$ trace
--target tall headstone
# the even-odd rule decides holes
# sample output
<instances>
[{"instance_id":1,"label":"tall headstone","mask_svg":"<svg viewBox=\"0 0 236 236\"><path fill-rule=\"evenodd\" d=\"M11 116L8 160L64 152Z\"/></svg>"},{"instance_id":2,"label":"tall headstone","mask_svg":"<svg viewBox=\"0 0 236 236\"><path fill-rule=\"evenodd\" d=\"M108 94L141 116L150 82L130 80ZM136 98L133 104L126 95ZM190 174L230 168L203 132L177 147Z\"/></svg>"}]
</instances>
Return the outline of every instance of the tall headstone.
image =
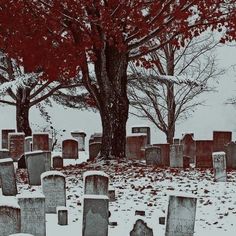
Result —
<instances>
[{"instance_id":1,"label":"tall headstone","mask_svg":"<svg viewBox=\"0 0 236 236\"><path fill-rule=\"evenodd\" d=\"M160 148L161 150L161 154L164 166L165 166L169 167L170 165L170 144L168 143L164 144L153 144L153 146L156 146Z\"/></svg>"},{"instance_id":2,"label":"tall headstone","mask_svg":"<svg viewBox=\"0 0 236 236\"><path fill-rule=\"evenodd\" d=\"M163 166L163 162L161 154L161 149L159 147L151 146L150 147L146 147L145 150L145 154L146 164L148 165Z\"/></svg>"},{"instance_id":3,"label":"tall headstone","mask_svg":"<svg viewBox=\"0 0 236 236\"><path fill-rule=\"evenodd\" d=\"M213 152L212 156L213 160L213 162L214 178L216 182L226 182L227 180L226 163L226 161L225 152Z\"/></svg>"},{"instance_id":4,"label":"tall headstone","mask_svg":"<svg viewBox=\"0 0 236 236\"><path fill-rule=\"evenodd\" d=\"M79 146L79 151L85 151L85 141L86 133L82 131L72 131L71 134L73 138L77 139Z\"/></svg>"},{"instance_id":5,"label":"tall headstone","mask_svg":"<svg viewBox=\"0 0 236 236\"><path fill-rule=\"evenodd\" d=\"M213 141L211 140L196 140L196 167L199 168L211 168L213 167L212 160L213 145Z\"/></svg>"},{"instance_id":6,"label":"tall headstone","mask_svg":"<svg viewBox=\"0 0 236 236\"><path fill-rule=\"evenodd\" d=\"M195 163L196 151L196 143L194 139L193 140L194 134L192 133L186 133L188 134L184 134L182 138L181 143L183 146L183 155L190 158L190 162L193 163Z\"/></svg>"},{"instance_id":7,"label":"tall headstone","mask_svg":"<svg viewBox=\"0 0 236 236\"><path fill-rule=\"evenodd\" d=\"M108 236L108 226L109 208L108 210L109 205L109 201L107 196L103 195L84 195L83 206L83 219L82 236Z\"/></svg>"},{"instance_id":8,"label":"tall headstone","mask_svg":"<svg viewBox=\"0 0 236 236\"><path fill-rule=\"evenodd\" d=\"M101 150L101 146L102 146L101 142L93 142L89 144L89 160L93 161L93 160L97 159L96 158L99 154Z\"/></svg>"},{"instance_id":9,"label":"tall headstone","mask_svg":"<svg viewBox=\"0 0 236 236\"><path fill-rule=\"evenodd\" d=\"M145 148L147 145L147 135L142 133L140 134L134 134L130 136L127 136L126 141L126 154L128 159L140 160L144 160L145 158Z\"/></svg>"},{"instance_id":10,"label":"tall headstone","mask_svg":"<svg viewBox=\"0 0 236 236\"><path fill-rule=\"evenodd\" d=\"M46 226L45 205L45 197L43 194L39 194L33 192L29 194L22 194L18 196L18 204L20 205L21 211L21 232L23 233L27 233L31 234L35 236L46 236Z\"/></svg>"},{"instance_id":11,"label":"tall headstone","mask_svg":"<svg viewBox=\"0 0 236 236\"><path fill-rule=\"evenodd\" d=\"M197 198L188 197L176 196L170 196L169 198L169 202L167 216L167 220L166 227L165 236L193 236L195 223L196 209Z\"/></svg>"},{"instance_id":12,"label":"tall headstone","mask_svg":"<svg viewBox=\"0 0 236 236\"><path fill-rule=\"evenodd\" d=\"M43 193L45 196L45 212L48 213L56 213L56 210L57 206L66 206L66 188L65 177L61 172L57 171L50 171L46 172L41 175L42 189Z\"/></svg>"},{"instance_id":13,"label":"tall headstone","mask_svg":"<svg viewBox=\"0 0 236 236\"><path fill-rule=\"evenodd\" d=\"M183 168L183 145L177 144L172 144L174 145L170 145L170 167L173 168Z\"/></svg>"},{"instance_id":14,"label":"tall headstone","mask_svg":"<svg viewBox=\"0 0 236 236\"><path fill-rule=\"evenodd\" d=\"M67 140L63 140L62 145L62 158L65 159L78 159L78 141L74 139L65 139Z\"/></svg>"},{"instance_id":15,"label":"tall headstone","mask_svg":"<svg viewBox=\"0 0 236 236\"><path fill-rule=\"evenodd\" d=\"M15 133L15 129L2 129L2 149L8 149L8 145L9 147L8 142L8 134L11 133Z\"/></svg>"},{"instance_id":16,"label":"tall headstone","mask_svg":"<svg viewBox=\"0 0 236 236\"><path fill-rule=\"evenodd\" d=\"M134 225L134 226L131 232L130 231L130 236L153 236L153 230L147 226L147 225L143 220L139 219L138 219Z\"/></svg>"},{"instance_id":17,"label":"tall headstone","mask_svg":"<svg viewBox=\"0 0 236 236\"><path fill-rule=\"evenodd\" d=\"M235 142L231 141L233 142L228 143L226 147L226 163L227 169L236 169L236 142Z\"/></svg>"},{"instance_id":18,"label":"tall headstone","mask_svg":"<svg viewBox=\"0 0 236 236\"><path fill-rule=\"evenodd\" d=\"M83 176L84 188L84 194L89 195L104 195L108 196L109 178L109 176L102 171L86 171Z\"/></svg>"},{"instance_id":19,"label":"tall headstone","mask_svg":"<svg viewBox=\"0 0 236 236\"><path fill-rule=\"evenodd\" d=\"M32 139L33 141L32 136L27 136L29 137L25 137L25 139L24 148L25 152L31 152L32 150Z\"/></svg>"},{"instance_id":20,"label":"tall headstone","mask_svg":"<svg viewBox=\"0 0 236 236\"><path fill-rule=\"evenodd\" d=\"M132 133L143 133L147 134L147 143L148 145L151 144L151 134L150 127L148 126L135 126L131 128Z\"/></svg>"},{"instance_id":21,"label":"tall headstone","mask_svg":"<svg viewBox=\"0 0 236 236\"><path fill-rule=\"evenodd\" d=\"M32 185L41 185L41 179L40 177L42 173L49 170L51 168L49 168L51 161L51 152L35 151L31 152L25 153L25 159L28 173L29 179L29 184Z\"/></svg>"},{"instance_id":22,"label":"tall headstone","mask_svg":"<svg viewBox=\"0 0 236 236\"><path fill-rule=\"evenodd\" d=\"M9 236L10 234L19 233L20 233L21 227L21 222L20 207L17 203L15 199L11 199L11 197L1 197L0 202L0 235L3 236Z\"/></svg>"},{"instance_id":23,"label":"tall headstone","mask_svg":"<svg viewBox=\"0 0 236 236\"><path fill-rule=\"evenodd\" d=\"M10 156L9 150L7 149L0 149L0 159L9 158Z\"/></svg>"},{"instance_id":24,"label":"tall headstone","mask_svg":"<svg viewBox=\"0 0 236 236\"><path fill-rule=\"evenodd\" d=\"M35 151L39 150L44 151L50 151L49 142L49 134L47 133L34 133L33 136L33 143L32 150Z\"/></svg>"},{"instance_id":25,"label":"tall headstone","mask_svg":"<svg viewBox=\"0 0 236 236\"><path fill-rule=\"evenodd\" d=\"M25 137L24 133L9 133L8 136L9 140L8 141L10 156L14 161L17 161L24 153L24 143Z\"/></svg>"},{"instance_id":26,"label":"tall headstone","mask_svg":"<svg viewBox=\"0 0 236 236\"><path fill-rule=\"evenodd\" d=\"M13 161L11 158L8 158L4 159L0 159L0 176L2 188L2 194L6 196L15 196L17 193L16 177L14 169Z\"/></svg>"},{"instance_id":27,"label":"tall headstone","mask_svg":"<svg viewBox=\"0 0 236 236\"><path fill-rule=\"evenodd\" d=\"M226 131L213 131L213 152L216 152L225 151L226 145L232 141L232 132Z\"/></svg>"}]
</instances>

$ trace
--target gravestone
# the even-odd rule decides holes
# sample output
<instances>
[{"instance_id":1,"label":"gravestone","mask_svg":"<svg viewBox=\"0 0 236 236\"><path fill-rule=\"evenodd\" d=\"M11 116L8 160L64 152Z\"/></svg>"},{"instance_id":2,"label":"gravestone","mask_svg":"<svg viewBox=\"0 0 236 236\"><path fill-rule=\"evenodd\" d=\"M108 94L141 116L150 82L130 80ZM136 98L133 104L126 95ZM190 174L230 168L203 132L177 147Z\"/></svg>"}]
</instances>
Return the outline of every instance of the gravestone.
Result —
<instances>
[{"instance_id":1,"label":"gravestone","mask_svg":"<svg viewBox=\"0 0 236 236\"><path fill-rule=\"evenodd\" d=\"M44 151L50 151L49 142L49 134L47 133L34 133L33 136L32 150L35 151L39 150Z\"/></svg>"},{"instance_id":2,"label":"gravestone","mask_svg":"<svg viewBox=\"0 0 236 236\"><path fill-rule=\"evenodd\" d=\"M82 131L72 131L71 134L73 138L77 139L79 147L79 151L85 151L85 141L86 133Z\"/></svg>"},{"instance_id":3,"label":"gravestone","mask_svg":"<svg viewBox=\"0 0 236 236\"><path fill-rule=\"evenodd\" d=\"M49 170L50 169L49 166L51 162L51 153L49 152L38 151L35 151L31 152L25 153L25 157L26 163L29 179L29 184L32 185L41 185L41 179L40 177L42 173Z\"/></svg>"},{"instance_id":4,"label":"gravestone","mask_svg":"<svg viewBox=\"0 0 236 236\"><path fill-rule=\"evenodd\" d=\"M8 149L8 145L9 147L8 142L8 134L11 133L15 133L15 129L2 129L2 149Z\"/></svg>"},{"instance_id":5,"label":"gravestone","mask_svg":"<svg viewBox=\"0 0 236 236\"><path fill-rule=\"evenodd\" d=\"M104 195L84 195L83 206L83 219L82 236L108 236L108 226L109 208L108 210L109 204L108 197Z\"/></svg>"},{"instance_id":6,"label":"gravestone","mask_svg":"<svg viewBox=\"0 0 236 236\"><path fill-rule=\"evenodd\" d=\"M213 152L212 156L213 160L214 179L217 182L226 182L227 180L226 163L226 161L225 152Z\"/></svg>"},{"instance_id":7,"label":"gravestone","mask_svg":"<svg viewBox=\"0 0 236 236\"><path fill-rule=\"evenodd\" d=\"M173 140L173 144L178 145L180 144L180 139L178 138L174 138Z\"/></svg>"},{"instance_id":8,"label":"gravestone","mask_svg":"<svg viewBox=\"0 0 236 236\"><path fill-rule=\"evenodd\" d=\"M25 137L24 150L26 152L31 152L32 150L32 140L33 142L32 136L27 136L29 137Z\"/></svg>"},{"instance_id":9,"label":"gravestone","mask_svg":"<svg viewBox=\"0 0 236 236\"><path fill-rule=\"evenodd\" d=\"M35 236L46 236L46 226L45 205L45 196L42 194L41 194L33 192L30 193L18 195L18 204L20 205L21 211L21 232L23 233L27 233L31 234Z\"/></svg>"},{"instance_id":10,"label":"gravestone","mask_svg":"<svg viewBox=\"0 0 236 236\"><path fill-rule=\"evenodd\" d=\"M213 141L211 140L196 140L196 168L211 168L213 167L212 160L213 145Z\"/></svg>"},{"instance_id":11,"label":"gravestone","mask_svg":"<svg viewBox=\"0 0 236 236\"><path fill-rule=\"evenodd\" d=\"M162 158L161 158L163 161L163 165L169 167L170 165L170 144L166 143L167 144L153 144L153 146L156 146L160 148L161 150L161 154Z\"/></svg>"},{"instance_id":12,"label":"gravestone","mask_svg":"<svg viewBox=\"0 0 236 236\"><path fill-rule=\"evenodd\" d=\"M193 236L194 232L195 219L196 213L196 208L197 198L186 197L178 196L170 196L169 199L168 209L167 216L167 220L166 227L165 236Z\"/></svg>"},{"instance_id":13,"label":"gravestone","mask_svg":"<svg viewBox=\"0 0 236 236\"><path fill-rule=\"evenodd\" d=\"M25 137L24 133L9 133L8 137L8 141L10 157L15 161L17 161L24 153L24 143Z\"/></svg>"},{"instance_id":14,"label":"gravestone","mask_svg":"<svg viewBox=\"0 0 236 236\"><path fill-rule=\"evenodd\" d=\"M143 133L147 134L147 144L151 144L151 134L150 127L146 126L135 126L131 128L131 132L134 133Z\"/></svg>"},{"instance_id":15,"label":"gravestone","mask_svg":"<svg viewBox=\"0 0 236 236\"><path fill-rule=\"evenodd\" d=\"M97 159L96 158L99 154L101 150L101 146L102 146L101 142L93 142L89 144L89 160L93 161L93 160Z\"/></svg>"},{"instance_id":16,"label":"gravestone","mask_svg":"<svg viewBox=\"0 0 236 236\"><path fill-rule=\"evenodd\" d=\"M134 225L134 226L131 232L130 231L130 236L153 236L153 230L147 226L147 225L143 220L139 219L138 219Z\"/></svg>"},{"instance_id":17,"label":"gravestone","mask_svg":"<svg viewBox=\"0 0 236 236\"><path fill-rule=\"evenodd\" d=\"M181 143L183 146L183 155L190 158L190 163L195 163L196 149L196 143L194 139L193 140L194 134L192 133L186 133L188 134L184 134L182 138Z\"/></svg>"},{"instance_id":18,"label":"gravestone","mask_svg":"<svg viewBox=\"0 0 236 236\"><path fill-rule=\"evenodd\" d=\"M20 211L20 207L17 203L15 199L13 199L10 197L1 197L0 200L0 235L3 236L9 236L10 234L19 233L20 233L21 227Z\"/></svg>"},{"instance_id":19,"label":"gravestone","mask_svg":"<svg viewBox=\"0 0 236 236\"><path fill-rule=\"evenodd\" d=\"M45 212L48 213L56 213L56 207L59 206L66 206L66 188L65 177L61 172L57 171L50 171L46 172L41 175L42 189L43 193L45 196Z\"/></svg>"},{"instance_id":20,"label":"gravestone","mask_svg":"<svg viewBox=\"0 0 236 236\"><path fill-rule=\"evenodd\" d=\"M146 147L145 150L145 154L146 164L149 165L163 166L163 162L161 154L161 149L158 147L152 146L150 147Z\"/></svg>"},{"instance_id":21,"label":"gravestone","mask_svg":"<svg viewBox=\"0 0 236 236\"><path fill-rule=\"evenodd\" d=\"M128 159L139 160L144 160L145 158L145 148L147 145L147 135L145 134L134 134L130 136L127 136L126 141L126 155Z\"/></svg>"},{"instance_id":22,"label":"gravestone","mask_svg":"<svg viewBox=\"0 0 236 236\"><path fill-rule=\"evenodd\" d=\"M53 145L53 141L52 137L49 137L49 151L52 151Z\"/></svg>"},{"instance_id":23,"label":"gravestone","mask_svg":"<svg viewBox=\"0 0 236 236\"><path fill-rule=\"evenodd\" d=\"M170 145L170 167L173 168L183 168L183 145L177 144L172 144L174 145Z\"/></svg>"},{"instance_id":24,"label":"gravestone","mask_svg":"<svg viewBox=\"0 0 236 236\"><path fill-rule=\"evenodd\" d=\"M226 165L228 169L236 169L236 142L230 142L226 147Z\"/></svg>"},{"instance_id":25,"label":"gravestone","mask_svg":"<svg viewBox=\"0 0 236 236\"><path fill-rule=\"evenodd\" d=\"M17 193L16 177L14 169L13 161L11 158L8 158L4 159L0 159L0 175L2 190L2 194L6 196L15 196Z\"/></svg>"},{"instance_id":26,"label":"gravestone","mask_svg":"<svg viewBox=\"0 0 236 236\"><path fill-rule=\"evenodd\" d=\"M55 156L52 158L53 164L53 169L62 169L63 167L63 158L60 156Z\"/></svg>"},{"instance_id":27,"label":"gravestone","mask_svg":"<svg viewBox=\"0 0 236 236\"><path fill-rule=\"evenodd\" d=\"M73 139L65 139L67 140L63 140L62 145L62 158L65 159L78 159L78 144L77 140Z\"/></svg>"},{"instance_id":28,"label":"gravestone","mask_svg":"<svg viewBox=\"0 0 236 236\"><path fill-rule=\"evenodd\" d=\"M26 166L25 155L22 155L18 161L17 164L18 162L18 169L26 169Z\"/></svg>"},{"instance_id":29,"label":"gravestone","mask_svg":"<svg viewBox=\"0 0 236 236\"><path fill-rule=\"evenodd\" d=\"M95 133L91 135L89 140L89 144L92 143L97 142L101 143L102 141L102 133Z\"/></svg>"},{"instance_id":30,"label":"gravestone","mask_svg":"<svg viewBox=\"0 0 236 236\"><path fill-rule=\"evenodd\" d=\"M68 211L66 207L60 207L62 206L56 208L58 220L58 225L68 225Z\"/></svg>"},{"instance_id":31,"label":"gravestone","mask_svg":"<svg viewBox=\"0 0 236 236\"><path fill-rule=\"evenodd\" d=\"M216 152L225 151L226 145L232 141L232 132L224 131L213 131L213 152Z\"/></svg>"},{"instance_id":32,"label":"gravestone","mask_svg":"<svg viewBox=\"0 0 236 236\"><path fill-rule=\"evenodd\" d=\"M189 168L190 166L190 159L192 159L188 156L183 156L183 168Z\"/></svg>"},{"instance_id":33,"label":"gravestone","mask_svg":"<svg viewBox=\"0 0 236 236\"><path fill-rule=\"evenodd\" d=\"M115 188L113 187L109 187L108 192L109 201L111 202L116 201Z\"/></svg>"},{"instance_id":34,"label":"gravestone","mask_svg":"<svg viewBox=\"0 0 236 236\"><path fill-rule=\"evenodd\" d=\"M7 149L0 149L0 159L9 158L10 156L9 150Z\"/></svg>"},{"instance_id":35,"label":"gravestone","mask_svg":"<svg viewBox=\"0 0 236 236\"><path fill-rule=\"evenodd\" d=\"M99 195L104 195L108 196L109 177L109 176L102 171L86 171L83 176L84 188L84 194L89 195L94 195L92 194Z\"/></svg>"}]
</instances>

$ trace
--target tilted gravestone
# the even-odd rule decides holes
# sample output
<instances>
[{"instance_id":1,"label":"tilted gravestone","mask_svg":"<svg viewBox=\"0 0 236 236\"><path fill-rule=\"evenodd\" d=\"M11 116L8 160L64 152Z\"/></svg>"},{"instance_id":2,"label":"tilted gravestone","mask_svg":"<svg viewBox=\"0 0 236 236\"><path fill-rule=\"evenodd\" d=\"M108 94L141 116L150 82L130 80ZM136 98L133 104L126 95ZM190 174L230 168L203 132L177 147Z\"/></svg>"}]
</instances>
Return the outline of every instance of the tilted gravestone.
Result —
<instances>
[{"instance_id":1,"label":"tilted gravestone","mask_svg":"<svg viewBox=\"0 0 236 236\"><path fill-rule=\"evenodd\" d=\"M78 142L79 147L79 151L85 151L85 141L86 133L82 131L72 131L71 133L72 137L76 139Z\"/></svg>"},{"instance_id":2,"label":"tilted gravestone","mask_svg":"<svg viewBox=\"0 0 236 236\"><path fill-rule=\"evenodd\" d=\"M10 157L10 153L8 149L0 149L0 159L9 158Z\"/></svg>"},{"instance_id":3,"label":"tilted gravestone","mask_svg":"<svg viewBox=\"0 0 236 236\"><path fill-rule=\"evenodd\" d=\"M2 194L6 196L15 196L17 193L16 177L14 169L13 161L11 158L8 158L4 159L0 159L0 175L2 190Z\"/></svg>"},{"instance_id":4,"label":"tilted gravestone","mask_svg":"<svg viewBox=\"0 0 236 236\"><path fill-rule=\"evenodd\" d=\"M29 184L32 185L41 185L41 179L40 177L43 172L50 170L51 162L51 152L35 151L31 152L25 153L25 157L26 163L29 179Z\"/></svg>"},{"instance_id":5,"label":"tilted gravestone","mask_svg":"<svg viewBox=\"0 0 236 236\"><path fill-rule=\"evenodd\" d=\"M130 236L153 236L153 230L147 226L147 225L143 220L139 219L138 219L134 225L134 226L131 232L130 231Z\"/></svg>"},{"instance_id":6,"label":"tilted gravestone","mask_svg":"<svg viewBox=\"0 0 236 236\"><path fill-rule=\"evenodd\" d=\"M9 138L8 143L9 147L8 148L10 153L10 157L15 161L17 161L24 153L24 143L25 137L24 133L9 133L8 138Z\"/></svg>"},{"instance_id":7,"label":"tilted gravestone","mask_svg":"<svg viewBox=\"0 0 236 236\"><path fill-rule=\"evenodd\" d=\"M89 195L104 195L108 196L109 178L109 176L102 171L86 171L83 176L84 188L84 194Z\"/></svg>"},{"instance_id":8,"label":"tilted gravestone","mask_svg":"<svg viewBox=\"0 0 236 236\"><path fill-rule=\"evenodd\" d=\"M17 197L18 199L18 203L21 209L21 232L23 233L27 233L31 234L35 236L46 236L46 225L45 204L45 196L42 194L31 192L33 193L22 194Z\"/></svg>"},{"instance_id":9,"label":"tilted gravestone","mask_svg":"<svg viewBox=\"0 0 236 236\"><path fill-rule=\"evenodd\" d=\"M19 233L20 233L21 227L21 222L20 207L17 203L15 199L13 199L10 197L1 197L0 200L0 235L3 236L9 236L10 234Z\"/></svg>"},{"instance_id":10,"label":"tilted gravestone","mask_svg":"<svg viewBox=\"0 0 236 236\"><path fill-rule=\"evenodd\" d=\"M226 147L226 165L228 169L236 169L236 142L230 142Z\"/></svg>"},{"instance_id":11,"label":"tilted gravestone","mask_svg":"<svg viewBox=\"0 0 236 236\"><path fill-rule=\"evenodd\" d=\"M183 145L177 144L172 144L174 145L170 145L170 167L173 168L183 168Z\"/></svg>"},{"instance_id":12,"label":"tilted gravestone","mask_svg":"<svg viewBox=\"0 0 236 236\"><path fill-rule=\"evenodd\" d=\"M161 154L161 148L153 146L149 146L151 147L146 147L145 150L145 154L146 164L149 165L163 166L164 165L163 162Z\"/></svg>"},{"instance_id":13,"label":"tilted gravestone","mask_svg":"<svg viewBox=\"0 0 236 236\"><path fill-rule=\"evenodd\" d=\"M150 127L146 126L135 126L131 128L131 132L134 133L143 133L147 134L147 144L151 144L151 134Z\"/></svg>"},{"instance_id":14,"label":"tilted gravestone","mask_svg":"<svg viewBox=\"0 0 236 236\"><path fill-rule=\"evenodd\" d=\"M8 142L8 134L11 133L15 133L15 129L2 129L2 149L8 149L8 145L9 147Z\"/></svg>"},{"instance_id":15,"label":"tilted gravestone","mask_svg":"<svg viewBox=\"0 0 236 236\"><path fill-rule=\"evenodd\" d=\"M46 172L41 175L42 189L43 193L45 196L45 212L48 213L56 213L56 207L59 206L66 206L66 188L65 177L61 172L57 171L50 171Z\"/></svg>"},{"instance_id":16,"label":"tilted gravestone","mask_svg":"<svg viewBox=\"0 0 236 236\"><path fill-rule=\"evenodd\" d=\"M226 163L226 161L225 152L213 152L212 156L213 160L214 179L217 182L226 182L227 180Z\"/></svg>"},{"instance_id":17,"label":"tilted gravestone","mask_svg":"<svg viewBox=\"0 0 236 236\"><path fill-rule=\"evenodd\" d=\"M213 131L213 152L216 152L225 151L226 145L232 141L232 132L226 131Z\"/></svg>"},{"instance_id":18,"label":"tilted gravestone","mask_svg":"<svg viewBox=\"0 0 236 236\"><path fill-rule=\"evenodd\" d=\"M49 134L47 133L34 133L32 137L33 137L32 150L35 151L39 150L44 151L50 151L49 142Z\"/></svg>"},{"instance_id":19,"label":"tilted gravestone","mask_svg":"<svg viewBox=\"0 0 236 236\"><path fill-rule=\"evenodd\" d=\"M92 161L96 159L99 154L101 150L101 146L102 146L101 142L93 142L89 144L89 160Z\"/></svg>"},{"instance_id":20,"label":"tilted gravestone","mask_svg":"<svg viewBox=\"0 0 236 236\"><path fill-rule=\"evenodd\" d=\"M213 141L211 140L196 140L196 167L199 168L212 168L213 166L212 159L213 145Z\"/></svg>"},{"instance_id":21,"label":"tilted gravestone","mask_svg":"<svg viewBox=\"0 0 236 236\"><path fill-rule=\"evenodd\" d=\"M169 202L167 214L167 218L165 236L193 236L195 223L196 209L197 198L178 196L169 196Z\"/></svg>"},{"instance_id":22,"label":"tilted gravestone","mask_svg":"<svg viewBox=\"0 0 236 236\"><path fill-rule=\"evenodd\" d=\"M56 156L52 157L53 166L52 164L53 168L54 169L59 169L63 168L63 158L60 156Z\"/></svg>"},{"instance_id":23,"label":"tilted gravestone","mask_svg":"<svg viewBox=\"0 0 236 236\"><path fill-rule=\"evenodd\" d=\"M190 163L195 163L196 153L196 143L194 139L193 140L194 134L192 133L186 133L188 134L184 134L181 140L181 144L183 145L183 154L185 157L189 157L190 159Z\"/></svg>"},{"instance_id":24,"label":"tilted gravestone","mask_svg":"<svg viewBox=\"0 0 236 236\"><path fill-rule=\"evenodd\" d=\"M109 201L107 196L103 195L84 195L83 206L83 219L82 236L108 236L108 226L109 208L108 210L109 205Z\"/></svg>"},{"instance_id":25,"label":"tilted gravestone","mask_svg":"<svg viewBox=\"0 0 236 236\"><path fill-rule=\"evenodd\" d=\"M31 152L32 150L32 143L33 139L32 136L27 136L29 137L25 137L25 139L24 148L25 152Z\"/></svg>"},{"instance_id":26,"label":"tilted gravestone","mask_svg":"<svg viewBox=\"0 0 236 236\"><path fill-rule=\"evenodd\" d=\"M78 159L78 141L74 139L65 139L67 140L63 140L62 145L62 158L65 159Z\"/></svg>"}]
</instances>

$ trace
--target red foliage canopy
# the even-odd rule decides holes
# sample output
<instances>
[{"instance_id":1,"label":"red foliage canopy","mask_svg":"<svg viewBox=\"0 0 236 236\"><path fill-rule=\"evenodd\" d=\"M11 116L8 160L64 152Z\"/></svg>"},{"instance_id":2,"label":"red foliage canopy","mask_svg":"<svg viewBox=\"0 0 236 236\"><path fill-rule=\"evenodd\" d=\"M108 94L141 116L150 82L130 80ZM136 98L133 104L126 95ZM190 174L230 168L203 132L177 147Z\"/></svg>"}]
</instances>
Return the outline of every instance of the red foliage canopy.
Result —
<instances>
[{"instance_id":1,"label":"red foliage canopy","mask_svg":"<svg viewBox=\"0 0 236 236\"><path fill-rule=\"evenodd\" d=\"M101 49L101 46L105 43L116 46L119 50L127 53L131 59L137 59L151 51L157 49L168 42L178 45L182 45L189 39L198 35L207 29L214 30L225 30L226 32L222 38L222 42L231 40L236 38L235 27L236 21L235 4L235 0L166 0L162 1L152 0L39 0L0 0L0 48L6 52L12 57L16 58L24 64L25 68L29 71L43 70L48 77L54 80L61 76L67 78L74 77L80 67L96 59L94 51ZM162 35L168 35L164 41L162 39Z\"/></svg>"}]
</instances>

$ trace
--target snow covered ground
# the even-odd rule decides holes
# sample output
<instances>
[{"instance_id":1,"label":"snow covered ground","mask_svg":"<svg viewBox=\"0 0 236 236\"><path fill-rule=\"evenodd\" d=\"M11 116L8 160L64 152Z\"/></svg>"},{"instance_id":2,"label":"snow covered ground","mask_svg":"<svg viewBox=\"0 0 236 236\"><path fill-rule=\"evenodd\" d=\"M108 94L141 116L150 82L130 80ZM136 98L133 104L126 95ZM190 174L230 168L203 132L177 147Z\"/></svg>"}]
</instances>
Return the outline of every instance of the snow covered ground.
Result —
<instances>
[{"instance_id":1,"label":"snow covered ground","mask_svg":"<svg viewBox=\"0 0 236 236\"><path fill-rule=\"evenodd\" d=\"M83 191L83 173L87 170L104 170L110 177L110 183L115 189L117 198L115 202L110 202L109 208L111 213L110 222L117 222L118 226L109 226L109 236L128 236L133 227L133 225L138 218L143 219L153 230L155 236L164 236L165 226L159 224L159 217L166 216L169 195L182 194L190 194L198 198L195 228L195 236L206 236L210 235L219 236L231 236L235 235L236 229L236 171L232 171L228 172L228 183L217 183L213 181L213 172L209 169L205 170L193 169L188 169L184 170L178 169L164 169L148 167L141 163L124 162L119 164L114 161L110 164L103 162L85 164L87 153L80 152L80 157L75 163L75 160L66 160L65 164L66 166L62 171L66 176L67 205L69 212L69 222L68 226L58 226L56 214L47 214L46 219L47 236L62 236L66 235L75 236L82 236L82 213ZM18 170L17 173L19 192L34 191L41 187L30 187L26 182L24 170ZM135 216L135 210L145 210L145 216Z\"/></svg>"}]
</instances>

